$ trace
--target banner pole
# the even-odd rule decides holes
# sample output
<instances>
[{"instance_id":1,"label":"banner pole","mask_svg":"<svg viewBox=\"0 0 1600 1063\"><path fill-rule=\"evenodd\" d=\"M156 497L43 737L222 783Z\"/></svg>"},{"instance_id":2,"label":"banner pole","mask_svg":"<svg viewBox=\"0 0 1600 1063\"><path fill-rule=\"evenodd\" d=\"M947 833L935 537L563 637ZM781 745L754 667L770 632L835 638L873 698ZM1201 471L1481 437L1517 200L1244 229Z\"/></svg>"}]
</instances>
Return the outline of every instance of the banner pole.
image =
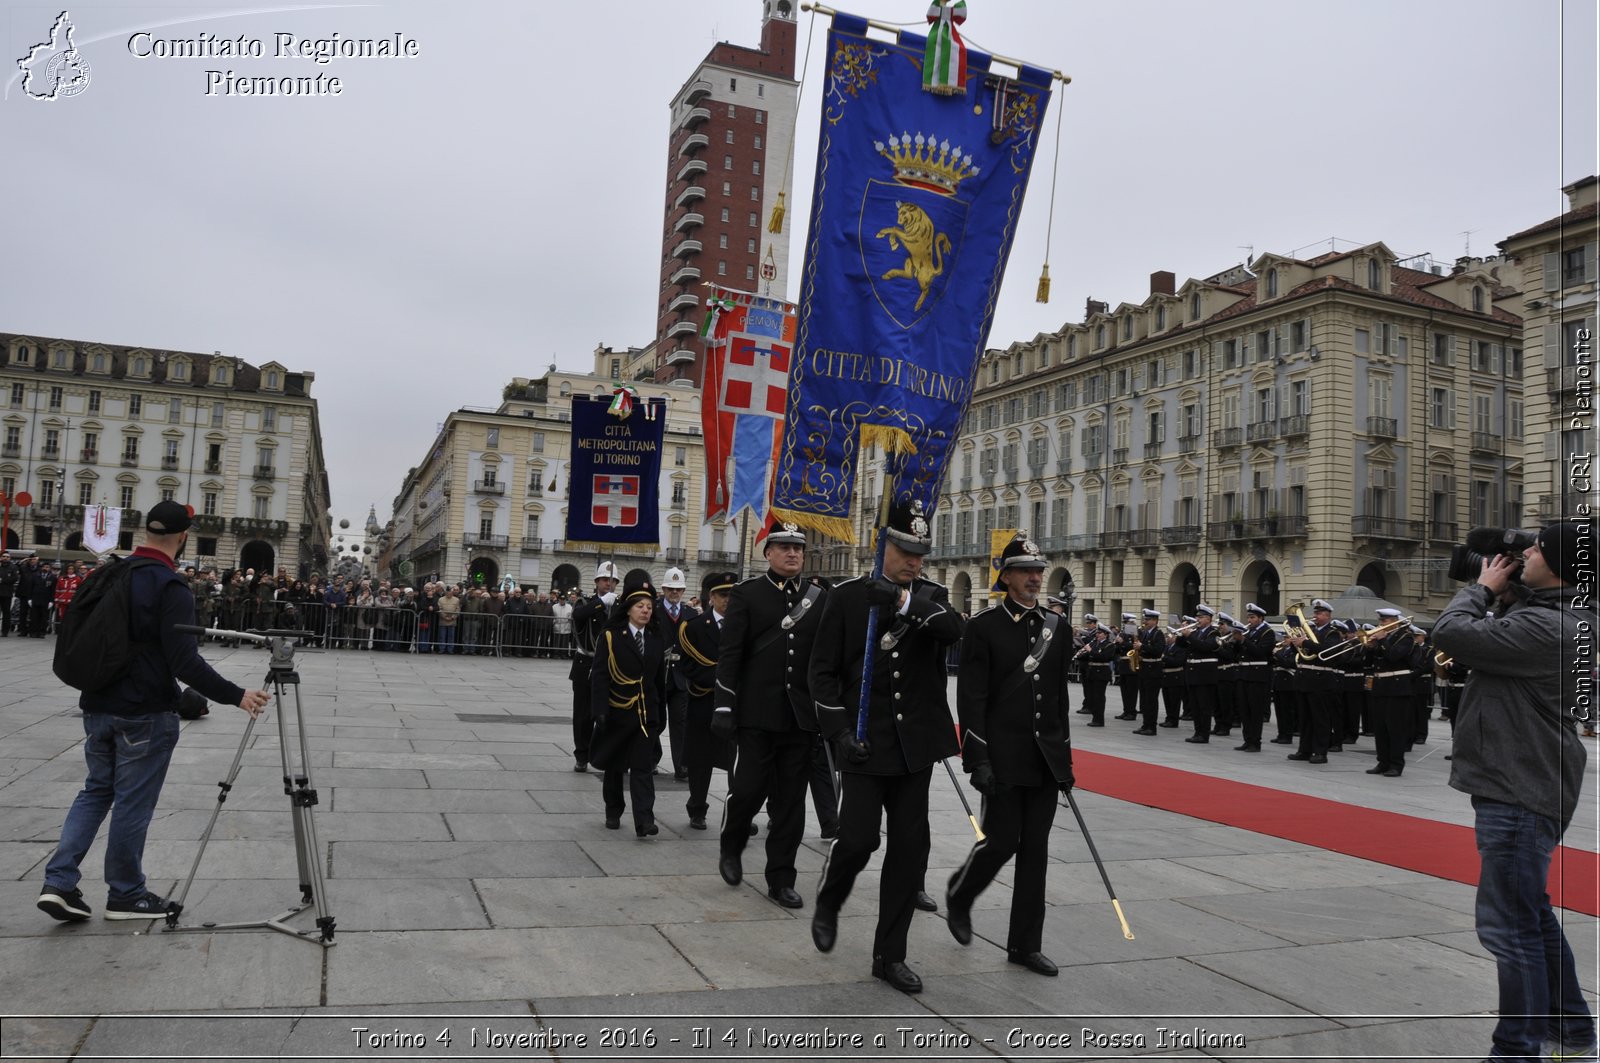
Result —
<instances>
[{"instance_id":1,"label":"banner pole","mask_svg":"<svg viewBox=\"0 0 1600 1063\"><path fill-rule=\"evenodd\" d=\"M865 742L867 738L868 716L878 640L879 612L878 607L872 607L868 616L856 734L858 741ZM890 508L896 484L885 461L885 488L880 504L877 525L876 556L870 579L881 578L885 559Z\"/></svg>"}]
</instances>

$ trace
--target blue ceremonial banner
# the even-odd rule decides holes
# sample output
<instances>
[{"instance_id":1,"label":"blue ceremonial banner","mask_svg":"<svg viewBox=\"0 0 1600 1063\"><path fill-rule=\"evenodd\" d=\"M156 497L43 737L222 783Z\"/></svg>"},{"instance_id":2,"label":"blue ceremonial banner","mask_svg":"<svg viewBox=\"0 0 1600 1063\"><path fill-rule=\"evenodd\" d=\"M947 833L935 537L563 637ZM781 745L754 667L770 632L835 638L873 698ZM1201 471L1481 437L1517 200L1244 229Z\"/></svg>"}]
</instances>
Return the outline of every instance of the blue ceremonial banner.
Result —
<instances>
[{"instance_id":1,"label":"blue ceremonial banner","mask_svg":"<svg viewBox=\"0 0 1600 1063\"><path fill-rule=\"evenodd\" d=\"M805 525L844 542L854 541L849 515L862 448L876 442L890 455L896 497L920 500L930 515L936 505L950 448L958 434L989 332L1050 92L1051 74L1024 65L1013 80L990 73L990 56L968 50L966 91L940 95L923 89L924 38L904 33L892 44L867 38L864 20L836 14L828 40L829 67L784 432L779 454L773 506L776 519Z\"/></svg>"},{"instance_id":2,"label":"blue ceremonial banner","mask_svg":"<svg viewBox=\"0 0 1600 1063\"><path fill-rule=\"evenodd\" d=\"M632 405L618 404L629 413L611 413L612 399L574 396L572 404L572 446L570 462L566 533L567 547L588 544L659 544L659 484L666 415L666 400L658 398Z\"/></svg>"}]
</instances>

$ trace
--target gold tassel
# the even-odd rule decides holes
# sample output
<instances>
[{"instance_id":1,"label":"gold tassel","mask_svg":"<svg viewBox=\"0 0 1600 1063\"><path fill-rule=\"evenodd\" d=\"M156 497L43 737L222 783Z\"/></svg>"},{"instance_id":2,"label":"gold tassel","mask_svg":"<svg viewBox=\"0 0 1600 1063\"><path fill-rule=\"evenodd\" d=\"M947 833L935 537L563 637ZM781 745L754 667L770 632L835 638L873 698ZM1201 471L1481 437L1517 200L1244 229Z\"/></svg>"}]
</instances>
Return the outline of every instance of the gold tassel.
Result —
<instances>
[{"instance_id":1,"label":"gold tassel","mask_svg":"<svg viewBox=\"0 0 1600 1063\"><path fill-rule=\"evenodd\" d=\"M785 214L785 197L783 192L778 192L777 201L772 210L767 228L770 233L781 233Z\"/></svg>"},{"instance_id":2,"label":"gold tassel","mask_svg":"<svg viewBox=\"0 0 1600 1063\"><path fill-rule=\"evenodd\" d=\"M1044 264L1038 284L1036 295L1036 302L1041 303L1048 303L1050 290L1050 279L1048 271L1048 263Z\"/></svg>"}]
</instances>

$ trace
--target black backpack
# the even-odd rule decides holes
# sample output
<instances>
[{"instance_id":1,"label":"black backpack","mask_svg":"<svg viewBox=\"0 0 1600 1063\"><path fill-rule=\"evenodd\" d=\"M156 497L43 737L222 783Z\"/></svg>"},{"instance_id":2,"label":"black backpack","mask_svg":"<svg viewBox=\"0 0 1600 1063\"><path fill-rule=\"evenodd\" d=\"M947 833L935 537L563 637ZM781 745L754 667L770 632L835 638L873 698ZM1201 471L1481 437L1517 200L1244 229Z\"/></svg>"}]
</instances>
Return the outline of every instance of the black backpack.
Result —
<instances>
[{"instance_id":1,"label":"black backpack","mask_svg":"<svg viewBox=\"0 0 1600 1063\"><path fill-rule=\"evenodd\" d=\"M117 558L97 568L78 588L58 629L53 661L53 672L63 682L79 691L92 692L104 688L122 677L127 671L136 651L136 644L131 636L131 580L134 569L160 563L146 558Z\"/></svg>"}]
</instances>

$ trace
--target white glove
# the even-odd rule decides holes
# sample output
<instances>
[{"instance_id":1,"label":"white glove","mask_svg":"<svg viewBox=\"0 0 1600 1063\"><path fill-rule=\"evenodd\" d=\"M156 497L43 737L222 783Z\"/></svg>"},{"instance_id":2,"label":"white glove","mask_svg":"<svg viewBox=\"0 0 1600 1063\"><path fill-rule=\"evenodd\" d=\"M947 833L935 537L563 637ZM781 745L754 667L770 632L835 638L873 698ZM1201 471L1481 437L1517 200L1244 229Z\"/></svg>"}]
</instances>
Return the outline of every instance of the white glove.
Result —
<instances>
[{"instance_id":1,"label":"white glove","mask_svg":"<svg viewBox=\"0 0 1600 1063\"><path fill-rule=\"evenodd\" d=\"M601 602L609 608L615 603L616 597L615 592L608 592L600 596Z\"/></svg>"}]
</instances>

